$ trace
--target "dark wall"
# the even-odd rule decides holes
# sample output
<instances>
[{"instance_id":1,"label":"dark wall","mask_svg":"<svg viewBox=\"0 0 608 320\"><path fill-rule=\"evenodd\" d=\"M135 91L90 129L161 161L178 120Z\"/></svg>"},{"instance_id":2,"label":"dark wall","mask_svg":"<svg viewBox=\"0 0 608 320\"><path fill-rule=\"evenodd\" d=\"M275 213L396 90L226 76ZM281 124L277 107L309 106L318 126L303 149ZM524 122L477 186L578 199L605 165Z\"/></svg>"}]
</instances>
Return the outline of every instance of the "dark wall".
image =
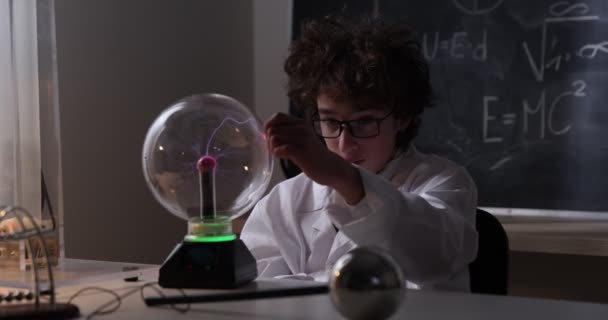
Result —
<instances>
[{"instance_id":1,"label":"dark wall","mask_svg":"<svg viewBox=\"0 0 608 320\"><path fill-rule=\"evenodd\" d=\"M56 27L60 117L61 151L65 247L66 257L105 260L161 263L172 248L186 234L186 222L167 212L154 200L144 181L141 162L142 143L149 126L162 109L182 97L201 92L218 92L234 97L249 106L253 105L252 10L250 1L87 0L83 1L56 1Z\"/></svg>"}]
</instances>

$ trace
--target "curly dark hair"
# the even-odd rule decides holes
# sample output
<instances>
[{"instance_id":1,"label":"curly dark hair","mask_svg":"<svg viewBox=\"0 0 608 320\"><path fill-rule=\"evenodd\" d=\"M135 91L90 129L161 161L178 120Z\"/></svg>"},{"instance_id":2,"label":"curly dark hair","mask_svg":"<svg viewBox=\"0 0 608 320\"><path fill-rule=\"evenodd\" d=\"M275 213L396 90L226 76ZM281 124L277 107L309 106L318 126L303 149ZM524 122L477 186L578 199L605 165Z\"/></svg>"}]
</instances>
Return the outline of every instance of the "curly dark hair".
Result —
<instances>
[{"instance_id":1,"label":"curly dark hair","mask_svg":"<svg viewBox=\"0 0 608 320\"><path fill-rule=\"evenodd\" d=\"M394 116L402 118L411 117L411 123L407 129L399 133L397 140L397 148L406 149L417 133L423 109L431 105L431 89L428 66L420 50L420 46L410 28L400 24L387 22L379 18L362 17L358 18L331 15L305 22L301 27L300 37L291 43L284 68L288 76L287 93L292 102L309 117L317 112L317 97L321 94L325 94L337 100L353 102L355 108L394 108Z\"/></svg>"}]
</instances>

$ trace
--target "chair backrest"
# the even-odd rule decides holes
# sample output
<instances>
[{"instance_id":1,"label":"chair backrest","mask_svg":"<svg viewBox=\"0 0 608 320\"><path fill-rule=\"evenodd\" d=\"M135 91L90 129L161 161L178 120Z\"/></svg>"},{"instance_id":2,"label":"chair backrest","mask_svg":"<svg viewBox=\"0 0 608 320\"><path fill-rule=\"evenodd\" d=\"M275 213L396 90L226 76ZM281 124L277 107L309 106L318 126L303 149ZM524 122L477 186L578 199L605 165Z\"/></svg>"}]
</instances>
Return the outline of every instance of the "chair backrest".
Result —
<instances>
[{"instance_id":1,"label":"chair backrest","mask_svg":"<svg viewBox=\"0 0 608 320\"><path fill-rule=\"evenodd\" d=\"M499 220L491 214L481 209L477 209L476 218L476 227L479 236L477 257L469 266L471 292L503 295L507 295L508 280L509 246L507 235Z\"/></svg>"}]
</instances>

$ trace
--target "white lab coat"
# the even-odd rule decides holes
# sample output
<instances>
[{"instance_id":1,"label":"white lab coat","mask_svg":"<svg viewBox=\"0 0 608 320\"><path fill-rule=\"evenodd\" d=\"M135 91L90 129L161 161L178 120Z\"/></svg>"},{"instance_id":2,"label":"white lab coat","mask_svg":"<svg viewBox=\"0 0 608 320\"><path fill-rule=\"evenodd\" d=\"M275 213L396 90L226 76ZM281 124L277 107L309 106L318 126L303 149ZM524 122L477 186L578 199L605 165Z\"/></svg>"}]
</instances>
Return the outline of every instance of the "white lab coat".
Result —
<instances>
[{"instance_id":1,"label":"white lab coat","mask_svg":"<svg viewBox=\"0 0 608 320\"><path fill-rule=\"evenodd\" d=\"M316 183L303 174L280 183L256 205L244 226L241 237L256 259L260 277L285 277L327 281L329 271L338 258L357 246L380 246L390 253L401 266L409 288L433 288L466 291L470 291L468 265L475 258L477 251L477 233L475 227L477 192L473 181L465 169L445 159L432 155L423 155L411 147L408 151L397 155L378 175L359 167L366 195L358 204L351 206L333 189Z\"/></svg>"}]
</instances>

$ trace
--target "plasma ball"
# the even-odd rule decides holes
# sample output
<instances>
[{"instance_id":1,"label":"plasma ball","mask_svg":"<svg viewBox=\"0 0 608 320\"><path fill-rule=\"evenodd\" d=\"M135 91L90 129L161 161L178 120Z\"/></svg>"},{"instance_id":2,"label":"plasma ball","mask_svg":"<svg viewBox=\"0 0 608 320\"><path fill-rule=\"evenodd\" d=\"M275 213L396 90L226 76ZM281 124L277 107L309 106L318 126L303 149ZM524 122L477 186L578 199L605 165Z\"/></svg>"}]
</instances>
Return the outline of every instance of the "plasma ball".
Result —
<instances>
[{"instance_id":1,"label":"plasma ball","mask_svg":"<svg viewBox=\"0 0 608 320\"><path fill-rule=\"evenodd\" d=\"M200 158L197 162L197 167L199 171L200 195L200 216L201 220L214 219L216 214L215 193L215 172L217 161L214 157L206 155Z\"/></svg>"},{"instance_id":2,"label":"plasma ball","mask_svg":"<svg viewBox=\"0 0 608 320\"><path fill-rule=\"evenodd\" d=\"M214 157L206 155L200 158L197 162L197 169L202 173L210 173L215 171L217 163L217 161Z\"/></svg>"}]
</instances>

